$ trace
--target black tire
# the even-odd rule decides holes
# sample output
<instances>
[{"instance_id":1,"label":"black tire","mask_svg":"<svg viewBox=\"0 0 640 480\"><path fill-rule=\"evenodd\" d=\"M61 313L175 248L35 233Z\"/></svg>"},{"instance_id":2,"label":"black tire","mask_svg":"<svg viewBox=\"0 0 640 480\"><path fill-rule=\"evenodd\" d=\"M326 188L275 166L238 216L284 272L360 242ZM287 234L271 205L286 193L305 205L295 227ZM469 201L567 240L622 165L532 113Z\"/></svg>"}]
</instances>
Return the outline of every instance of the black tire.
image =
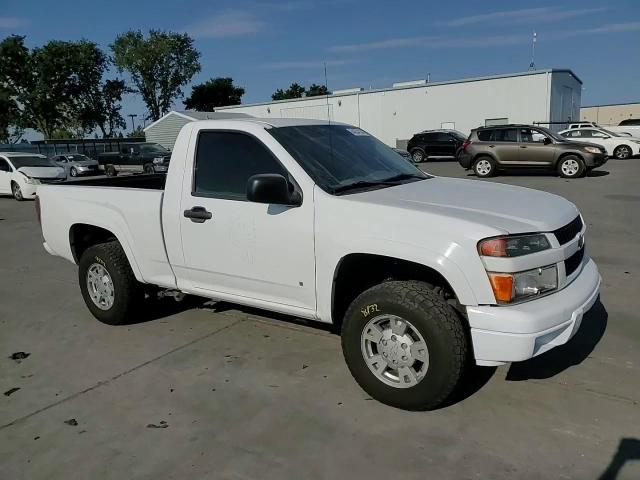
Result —
<instances>
[{"instance_id":1,"label":"black tire","mask_svg":"<svg viewBox=\"0 0 640 480\"><path fill-rule=\"evenodd\" d=\"M614 158L621 160L625 160L631 157L632 155L632 151L630 147L626 145L618 145L620 146L616 147L613 153Z\"/></svg>"},{"instance_id":2,"label":"black tire","mask_svg":"<svg viewBox=\"0 0 640 480\"><path fill-rule=\"evenodd\" d=\"M77 177L78 174L76 168L74 167L73 166L70 170L70 176L73 177Z\"/></svg>"},{"instance_id":3,"label":"black tire","mask_svg":"<svg viewBox=\"0 0 640 480\"><path fill-rule=\"evenodd\" d=\"M557 168L558 173L561 177L566 178L578 178L583 176L586 171L586 167L583 160L577 156L573 155L568 155L561 158L558 163ZM577 164L577 167L574 166Z\"/></svg>"},{"instance_id":4,"label":"black tire","mask_svg":"<svg viewBox=\"0 0 640 480\"><path fill-rule=\"evenodd\" d=\"M410 153L412 162L417 164L423 162L427 159L427 157L425 153L422 149L418 148L413 148Z\"/></svg>"},{"instance_id":5,"label":"black tire","mask_svg":"<svg viewBox=\"0 0 640 480\"><path fill-rule=\"evenodd\" d=\"M148 174L153 174L155 173L155 169L153 165L151 164L145 164L143 168L143 173Z\"/></svg>"},{"instance_id":6,"label":"black tire","mask_svg":"<svg viewBox=\"0 0 640 480\"><path fill-rule=\"evenodd\" d=\"M109 165L105 166L105 175L109 177L113 177L117 176L117 171L113 165Z\"/></svg>"},{"instance_id":7,"label":"black tire","mask_svg":"<svg viewBox=\"0 0 640 480\"><path fill-rule=\"evenodd\" d=\"M476 158L473 165L473 169L476 177L481 178L487 178L491 177L495 175L497 171L497 165L495 161L491 156L483 155Z\"/></svg>"},{"instance_id":8,"label":"black tire","mask_svg":"<svg viewBox=\"0 0 640 480\"><path fill-rule=\"evenodd\" d=\"M18 201L24 201L24 197L23 196L20 187L17 182L12 182L11 184L11 188L12 194L15 200Z\"/></svg>"},{"instance_id":9,"label":"black tire","mask_svg":"<svg viewBox=\"0 0 640 480\"><path fill-rule=\"evenodd\" d=\"M86 305L95 318L103 323L111 325L121 325L133 322L144 300L144 290L139 282L135 278L125 254L117 240L89 247L81 256L78 273L81 292ZM99 308L89 295L87 276L89 269L95 264L100 265L107 271L113 283L114 299L112 306L106 310Z\"/></svg>"},{"instance_id":10,"label":"black tire","mask_svg":"<svg viewBox=\"0 0 640 480\"><path fill-rule=\"evenodd\" d=\"M356 298L347 310L342 327L342 348L347 365L357 383L372 397L385 404L407 410L429 410L437 408L443 404L455 390L463 375L469 350L467 336L461 319L452 307L426 283L415 281L389 281L368 289ZM375 375L366 363L361 342L363 331L371 319L386 314L398 316L411 323L424 339L428 349L429 361L427 369L422 378L417 384L403 388L388 385Z\"/></svg>"}]
</instances>

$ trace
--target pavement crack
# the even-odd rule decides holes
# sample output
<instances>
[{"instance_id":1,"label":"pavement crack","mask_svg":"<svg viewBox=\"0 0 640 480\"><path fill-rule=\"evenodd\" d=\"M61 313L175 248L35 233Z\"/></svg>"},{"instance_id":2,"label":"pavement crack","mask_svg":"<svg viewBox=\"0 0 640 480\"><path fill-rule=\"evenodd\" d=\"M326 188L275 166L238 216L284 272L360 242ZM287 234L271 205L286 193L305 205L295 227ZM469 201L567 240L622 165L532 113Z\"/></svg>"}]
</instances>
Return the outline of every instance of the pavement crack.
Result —
<instances>
[{"instance_id":1,"label":"pavement crack","mask_svg":"<svg viewBox=\"0 0 640 480\"><path fill-rule=\"evenodd\" d=\"M79 397L96 389L109 384L118 379L134 372L148 365L201 341L205 340L246 320L244 317L230 324L226 325L177 347L115 375L105 380L101 380L93 385L59 400L20 417L6 424L0 425L0 431L57 406Z\"/></svg>"}]
</instances>

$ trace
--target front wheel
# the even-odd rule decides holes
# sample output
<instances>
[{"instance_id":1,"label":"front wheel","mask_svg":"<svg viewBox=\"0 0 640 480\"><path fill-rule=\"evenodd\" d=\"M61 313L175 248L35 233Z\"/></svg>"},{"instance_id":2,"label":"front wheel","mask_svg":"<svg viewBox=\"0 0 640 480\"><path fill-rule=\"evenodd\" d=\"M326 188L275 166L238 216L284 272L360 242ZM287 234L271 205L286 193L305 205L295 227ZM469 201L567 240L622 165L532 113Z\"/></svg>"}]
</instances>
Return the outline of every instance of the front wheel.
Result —
<instances>
[{"instance_id":1,"label":"front wheel","mask_svg":"<svg viewBox=\"0 0 640 480\"><path fill-rule=\"evenodd\" d=\"M143 168L143 173L148 174L154 174L155 172L154 166L150 164L146 164Z\"/></svg>"},{"instance_id":2,"label":"front wheel","mask_svg":"<svg viewBox=\"0 0 640 480\"><path fill-rule=\"evenodd\" d=\"M109 177L113 177L117 176L117 171L113 165L109 165L105 166L105 175Z\"/></svg>"},{"instance_id":3,"label":"front wheel","mask_svg":"<svg viewBox=\"0 0 640 480\"><path fill-rule=\"evenodd\" d=\"M140 284L135 278L125 254L117 240L89 247L81 256L78 273L81 292L87 307L98 321L111 325L121 325L133 321L144 299L144 291Z\"/></svg>"},{"instance_id":4,"label":"front wheel","mask_svg":"<svg viewBox=\"0 0 640 480\"><path fill-rule=\"evenodd\" d=\"M12 189L12 194L15 200L19 201L23 201L24 199L20 186L15 182L14 183L13 181L11 191Z\"/></svg>"},{"instance_id":5,"label":"front wheel","mask_svg":"<svg viewBox=\"0 0 640 480\"><path fill-rule=\"evenodd\" d=\"M408 410L426 410L438 408L448 399L462 378L469 348L462 321L452 307L426 283L414 281L390 281L370 288L355 299L346 313L342 328L342 347L347 365L358 384L375 399L390 406Z\"/></svg>"},{"instance_id":6,"label":"front wheel","mask_svg":"<svg viewBox=\"0 0 640 480\"><path fill-rule=\"evenodd\" d=\"M75 167L72 167L70 170L70 176L73 177L77 177L78 173Z\"/></svg>"},{"instance_id":7,"label":"front wheel","mask_svg":"<svg viewBox=\"0 0 640 480\"><path fill-rule=\"evenodd\" d=\"M576 178L581 177L585 173L586 169L583 161L578 157L573 155L569 155L561 159L558 165L558 173L564 178Z\"/></svg>"},{"instance_id":8,"label":"front wheel","mask_svg":"<svg viewBox=\"0 0 640 480\"><path fill-rule=\"evenodd\" d=\"M616 159L622 160L630 158L632 154L631 148L629 146L625 145L620 145L614 150L613 155Z\"/></svg>"}]
</instances>

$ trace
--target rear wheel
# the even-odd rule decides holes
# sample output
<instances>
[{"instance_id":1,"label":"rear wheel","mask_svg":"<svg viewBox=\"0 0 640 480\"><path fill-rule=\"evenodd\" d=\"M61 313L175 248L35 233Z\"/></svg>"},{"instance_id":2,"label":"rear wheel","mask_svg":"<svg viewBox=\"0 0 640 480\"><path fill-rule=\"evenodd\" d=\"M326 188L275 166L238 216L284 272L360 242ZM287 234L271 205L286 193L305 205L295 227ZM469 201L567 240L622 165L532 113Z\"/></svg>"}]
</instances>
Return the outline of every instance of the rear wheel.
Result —
<instances>
[{"instance_id":1,"label":"rear wheel","mask_svg":"<svg viewBox=\"0 0 640 480\"><path fill-rule=\"evenodd\" d=\"M415 148L410 152L413 163L419 163L423 162L426 158L425 152L421 149Z\"/></svg>"},{"instance_id":2,"label":"rear wheel","mask_svg":"<svg viewBox=\"0 0 640 480\"><path fill-rule=\"evenodd\" d=\"M558 174L564 178L576 178L580 177L585 173L586 169L584 162L578 157L574 155L569 155L564 157L559 161L558 166Z\"/></svg>"},{"instance_id":3,"label":"rear wheel","mask_svg":"<svg viewBox=\"0 0 640 480\"><path fill-rule=\"evenodd\" d=\"M630 147L626 145L621 145L617 147L616 148L613 153L613 156L617 159L623 160L631 157L632 152Z\"/></svg>"},{"instance_id":4,"label":"rear wheel","mask_svg":"<svg viewBox=\"0 0 640 480\"><path fill-rule=\"evenodd\" d=\"M482 178L486 178L495 175L496 170L496 165L495 161L491 157L485 156L480 156L474 164L473 169L477 177Z\"/></svg>"},{"instance_id":5,"label":"rear wheel","mask_svg":"<svg viewBox=\"0 0 640 480\"><path fill-rule=\"evenodd\" d=\"M89 310L99 321L111 325L119 325L131 322L135 317L144 299L144 291L141 284L136 280L125 254L118 241L114 241L98 244L88 248L82 255L79 264L79 280L82 296Z\"/></svg>"},{"instance_id":6,"label":"rear wheel","mask_svg":"<svg viewBox=\"0 0 640 480\"><path fill-rule=\"evenodd\" d=\"M13 182L11 186L12 194L15 200L19 201L23 201L24 199L20 186L15 182Z\"/></svg>"},{"instance_id":7,"label":"rear wheel","mask_svg":"<svg viewBox=\"0 0 640 480\"><path fill-rule=\"evenodd\" d=\"M345 314L342 330L342 346L346 362L354 378L367 393L377 400L388 405L409 410L435 409L446 401L462 378L468 352L468 342L461 319L450 305L426 283L414 281L390 281L370 288L355 299Z\"/></svg>"},{"instance_id":8,"label":"rear wheel","mask_svg":"<svg viewBox=\"0 0 640 480\"><path fill-rule=\"evenodd\" d=\"M117 174L117 172L114 166L112 165L107 165L105 168L105 175L109 177L115 177Z\"/></svg>"}]
</instances>

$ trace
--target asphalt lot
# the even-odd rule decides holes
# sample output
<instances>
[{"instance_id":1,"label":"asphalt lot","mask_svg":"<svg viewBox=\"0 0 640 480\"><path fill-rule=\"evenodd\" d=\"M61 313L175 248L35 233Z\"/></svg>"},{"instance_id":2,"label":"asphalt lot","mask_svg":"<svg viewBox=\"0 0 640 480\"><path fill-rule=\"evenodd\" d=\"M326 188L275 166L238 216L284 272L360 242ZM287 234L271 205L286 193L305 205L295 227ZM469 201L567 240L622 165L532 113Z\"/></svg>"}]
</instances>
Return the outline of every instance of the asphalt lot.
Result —
<instances>
[{"instance_id":1,"label":"asphalt lot","mask_svg":"<svg viewBox=\"0 0 640 480\"><path fill-rule=\"evenodd\" d=\"M483 478L640 479L640 180L640 159L610 162L589 177L570 181L544 174L502 176L489 180L537 188L562 195L577 204L588 222L587 249L598 264L604 281L601 299L586 316L581 329L569 344L528 362L474 372L471 387L452 405L434 412L409 413L372 402L351 378L342 358L339 338L323 328L225 304L185 303L155 319L123 327L110 327L96 322L82 303L74 265L44 253L32 202L18 203L7 197L0 198L0 392L16 391L0 396L0 479L83 478L154 478L279 479L352 478L442 479ZM455 162L424 163L424 169L436 175L468 176ZM19 362L7 357L20 350L31 354Z\"/></svg>"}]
</instances>

